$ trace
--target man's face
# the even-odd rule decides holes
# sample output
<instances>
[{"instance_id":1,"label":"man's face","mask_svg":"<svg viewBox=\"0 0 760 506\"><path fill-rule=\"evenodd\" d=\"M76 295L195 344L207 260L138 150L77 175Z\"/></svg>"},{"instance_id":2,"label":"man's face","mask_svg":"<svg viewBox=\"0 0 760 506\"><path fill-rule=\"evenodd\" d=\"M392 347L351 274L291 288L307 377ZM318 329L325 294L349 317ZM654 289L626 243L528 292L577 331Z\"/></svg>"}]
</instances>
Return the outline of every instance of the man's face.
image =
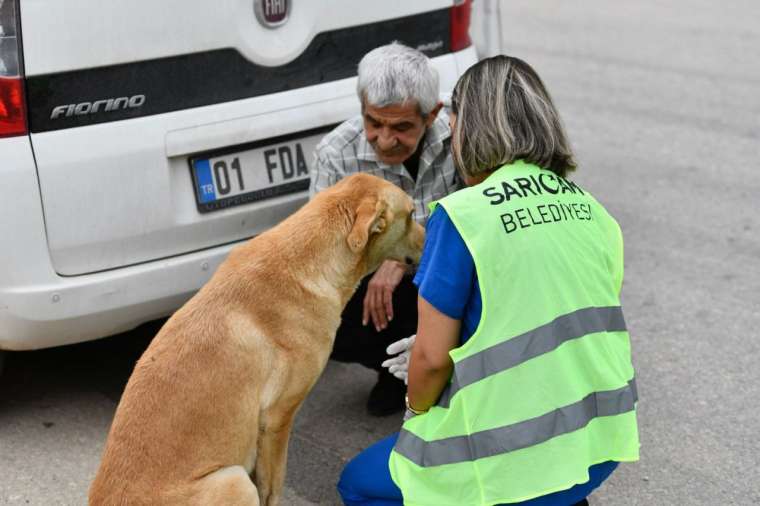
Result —
<instances>
[{"instance_id":1,"label":"man's face","mask_svg":"<svg viewBox=\"0 0 760 506\"><path fill-rule=\"evenodd\" d=\"M367 140L373 148L380 162L391 164L400 164L409 158L415 151L426 130L433 122L439 109L439 105L429 114L425 118L421 115L416 103L401 105L392 105L381 107L376 107L365 103L363 109L364 126Z\"/></svg>"}]
</instances>

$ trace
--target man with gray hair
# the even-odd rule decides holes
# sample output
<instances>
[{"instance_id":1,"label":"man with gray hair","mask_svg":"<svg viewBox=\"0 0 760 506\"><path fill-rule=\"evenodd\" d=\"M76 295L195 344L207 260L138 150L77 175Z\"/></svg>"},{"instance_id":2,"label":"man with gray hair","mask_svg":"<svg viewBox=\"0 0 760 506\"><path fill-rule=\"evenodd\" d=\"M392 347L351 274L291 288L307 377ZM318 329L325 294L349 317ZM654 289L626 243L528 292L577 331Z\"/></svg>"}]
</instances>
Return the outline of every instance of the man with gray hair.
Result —
<instances>
[{"instance_id":1,"label":"man with gray hair","mask_svg":"<svg viewBox=\"0 0 760 506\"><path fill-rule=\"evenodd\" d=\"M324 137L316 148L310 191L312 196L346 176L358 172L365 172L385 179L404 189L414 200L415 208L413 218L424 225L429 215L428 204L447 195L459 187L459 180L450 156L450 128L439 98L439 80L437 72L424 54L397 42L374 49L366 54L359 64L357 91L361 104L361 114L345 122ZM417 324L417 291L407 266L394 261L386 261L374 274L365 278L344 311L341 324L336 337L332 358L346 362L357 362L379 371L378 381L370 393L367 405L369 412L378 417L403 410L405 385L381 367L388 345L415 333Z\"/></svg>"}]
</instances>

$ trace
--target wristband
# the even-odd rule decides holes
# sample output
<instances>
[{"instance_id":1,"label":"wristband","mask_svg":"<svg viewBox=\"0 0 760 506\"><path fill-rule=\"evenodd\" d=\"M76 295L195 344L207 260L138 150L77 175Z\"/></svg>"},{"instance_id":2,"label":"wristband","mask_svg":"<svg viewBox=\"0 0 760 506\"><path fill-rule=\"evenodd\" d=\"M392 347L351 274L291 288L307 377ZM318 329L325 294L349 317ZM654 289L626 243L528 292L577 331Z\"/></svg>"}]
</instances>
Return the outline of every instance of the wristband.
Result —
<instances>
[{"instance_id":1,"label":"wristband","mask_svg":"<svg viewBox=\"0 0 760 506\"><path fill-rule=\"evenodd\" d=\"M412 407L409 402L408 393L405 396L405 401L406 409L407 409L415 415L419 415L428 412L429 408L424 410L418 410Z\"/></svg>"}]
</instances>

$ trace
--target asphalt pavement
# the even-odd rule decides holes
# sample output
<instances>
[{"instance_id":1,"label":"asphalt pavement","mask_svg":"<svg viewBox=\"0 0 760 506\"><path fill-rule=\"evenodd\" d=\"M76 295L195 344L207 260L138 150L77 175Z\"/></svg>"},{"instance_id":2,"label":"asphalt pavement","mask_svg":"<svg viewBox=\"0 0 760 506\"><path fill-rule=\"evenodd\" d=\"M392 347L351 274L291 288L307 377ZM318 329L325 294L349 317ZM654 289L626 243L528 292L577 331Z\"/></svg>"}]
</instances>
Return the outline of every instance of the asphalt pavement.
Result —
<instances>
[{"instance_id":1,"label":"asphalt pavement","mask_svg":"<svg viewBox=\"0 0 760 506\"><path fill-rule=\"evenodd\" d=\"M760 505L760 258L760 81L760 4L755 0L718 1L694 0L615 2L602 1L512 0L501 3L501 21L505 52L528 60L544 79L564 119L581 164L573 179L596 196L621 223L626 243L626 276L622 300L632 340L640 399L639 418L642 448L640 463L622 465L591 499L592 504L631 505ZM0 504L83 505L119 395L136 360L161 322L119 336L65 348L10 354L0 385ZM374 419L364 413L364 402L375 375L359 366L331 363L299 414L290 447L286 505L339 504L334 487L344 462L361 449L398 428L399 418Z\"/></svg>"}]
</instances>

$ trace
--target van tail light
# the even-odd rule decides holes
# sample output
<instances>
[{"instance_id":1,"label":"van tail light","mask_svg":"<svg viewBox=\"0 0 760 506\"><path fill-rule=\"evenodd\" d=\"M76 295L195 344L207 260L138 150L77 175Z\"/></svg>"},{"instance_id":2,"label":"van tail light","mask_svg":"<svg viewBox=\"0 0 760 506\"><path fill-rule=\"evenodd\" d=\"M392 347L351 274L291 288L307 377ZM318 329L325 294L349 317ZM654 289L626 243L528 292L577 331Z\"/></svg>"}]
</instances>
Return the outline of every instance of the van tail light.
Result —
<instances>
[{"instance_id":1,"label":"van tail light","mask_svg":"<svg viewBox=\"0 0 760 506\"><path fill-rule=\"evenodd\" d=\"M472 0L455 0L454 5L450 10L450 46L452 52L460 51L470 46L472 42L469 33L471 13L471 8Z\"/></svg>"},{"instance_id":2,"label":"van tail light","mask_svg":"<svg viewBox=\"0 0 760 506\"><path fill-rule=\"evenodd\" d=\"M27 134L26 109L20 50L18 0L0 0L0 137L18 136Z\"/></svg>"}]
</instances>

